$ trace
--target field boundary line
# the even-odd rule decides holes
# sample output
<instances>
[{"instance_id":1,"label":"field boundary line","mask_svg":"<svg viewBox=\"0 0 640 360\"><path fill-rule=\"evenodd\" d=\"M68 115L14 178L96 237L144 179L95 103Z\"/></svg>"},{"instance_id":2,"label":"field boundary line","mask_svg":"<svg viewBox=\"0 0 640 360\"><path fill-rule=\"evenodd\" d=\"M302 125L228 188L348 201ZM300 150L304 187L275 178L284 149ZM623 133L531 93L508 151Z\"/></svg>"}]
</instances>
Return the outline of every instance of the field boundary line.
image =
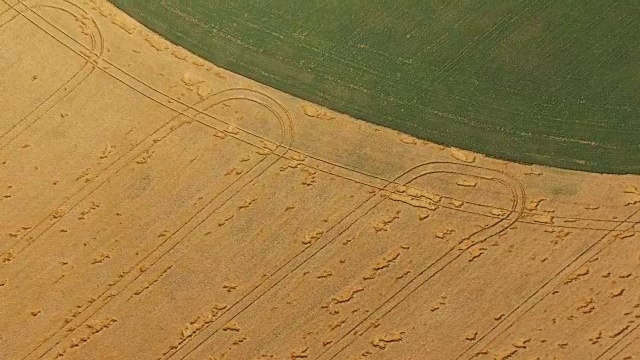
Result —
<instances>
[{"instance_id":1,"label":"field boundary line","mask_svg":"<svg viewBox=\"0 0 640 360\"><path fill-rule=\"evenodd\" d=\"M98 70L102 71L116 80L128 87L162 106L186 116L190 116L179 109L172 108L168 103L176 103L197 112L197 115L190 117L195 121L202 122L195 116L202 115L213 118L227 125L233 125L233 124L205 113L203 113L180 100L172 97L158 89L151 86L136 77L125 71L105 58L101 58L97 62L106 64L109 66L98 66ZM361 174L371 178L386 182L391 180L378 176L315 156L293 148L292 150L312 159ZM153 92L170 101L163 102L146 93L135 86L123 80L112 72L114 70L132 80L144 88ZM554 218L561 219L582 220L586 221L618 223L616 220L587 218L571 217L565 217L561 215L555 215ZM241 127L236 127L240 130L246 133L265 140L270 140ZM56 28L61 33L83 47L87 48L75 39L61 30ZM55 28L55 26L36 12L32 10L35 15ZM581 229L580 227L566 226L556 224L551 226ZM608 228L598 229L588 228L584 228L595 230L611 230ZM488 205L475 203L475 205L488 207ZM525 211L523 214L535 214L537 213ZM47 32L52 38L61 41L51 34ZM537 224L534 222L528 222L536 225L545 226L542 224ZM83 53L75 51L81 56L85 56ZM34 25L39 27L46 32L43 28L34 23ZM243 141L232 135L230 136ZM263 93L261 94L269 96Z\"/></svg>"}]
</instances>

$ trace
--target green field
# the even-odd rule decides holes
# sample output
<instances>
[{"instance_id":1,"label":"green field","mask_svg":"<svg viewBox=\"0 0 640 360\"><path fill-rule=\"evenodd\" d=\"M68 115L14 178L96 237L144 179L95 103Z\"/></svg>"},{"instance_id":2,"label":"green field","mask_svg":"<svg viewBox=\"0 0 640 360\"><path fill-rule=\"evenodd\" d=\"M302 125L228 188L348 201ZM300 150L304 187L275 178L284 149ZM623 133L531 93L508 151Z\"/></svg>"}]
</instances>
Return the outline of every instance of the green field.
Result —
<instances>
[{"instance_id":1,"label":"green field","mask_svg":"<svg viewBox=\"0 0 640 360\"><path fill-rule=\"evenodd\" d=\"M640 174L640 2L636 0L575 0L548 1L488 0L446 1L424 0L313 0L296 1L222 0L112 0L114 4L154 31L218 65L289 93L370 122L399 130L433 142L472 150L502 159L596 172Z\"/></svg>"}]
</instances>

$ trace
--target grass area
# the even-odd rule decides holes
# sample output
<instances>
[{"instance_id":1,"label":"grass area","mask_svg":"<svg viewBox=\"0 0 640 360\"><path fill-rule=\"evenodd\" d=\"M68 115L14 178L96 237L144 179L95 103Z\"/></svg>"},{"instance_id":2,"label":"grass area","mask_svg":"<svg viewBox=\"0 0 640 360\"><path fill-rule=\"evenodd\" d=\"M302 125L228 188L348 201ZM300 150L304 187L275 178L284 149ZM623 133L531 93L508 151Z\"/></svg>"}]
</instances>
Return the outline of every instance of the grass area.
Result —
<instances>
[{"instance_id":1,"label":"grass area","mask_svg":"<svg viewBox=\"0 0 640 360\"><path fill-rule=\"evenodd\" d=\"M484 0L390 0L368 1L346 0L269 1L247 0L166 0L162 1L112 0L114 4L154 31L218 65L297 96L374 123L396 129L437 143L468 149L507 160L595 172L640 174L640 6L633 0L498 1Z\"/></svg>"}]
</instances>

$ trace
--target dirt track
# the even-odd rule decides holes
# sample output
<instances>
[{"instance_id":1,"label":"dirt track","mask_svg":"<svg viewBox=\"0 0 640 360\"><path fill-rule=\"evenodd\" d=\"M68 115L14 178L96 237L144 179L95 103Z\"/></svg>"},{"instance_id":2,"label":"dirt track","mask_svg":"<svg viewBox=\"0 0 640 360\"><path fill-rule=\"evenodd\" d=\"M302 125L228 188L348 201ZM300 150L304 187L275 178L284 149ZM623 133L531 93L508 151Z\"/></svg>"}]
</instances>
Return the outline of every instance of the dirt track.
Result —
<instances>
[{"instance_id":1,"label":"dirt track","mask_svg":"<svg viewBox=\"0 0 640 360\"><path fill-rule=\"evenodd\" d=\"M431 144L341 115L294 98L211 65L153 35L106 2L30 1L29 8L15 0L0 1L0 304L0 353L3 359L466 359L640 359L640 177L599 175L513 164Z\"/></svg>"}]
</instances>

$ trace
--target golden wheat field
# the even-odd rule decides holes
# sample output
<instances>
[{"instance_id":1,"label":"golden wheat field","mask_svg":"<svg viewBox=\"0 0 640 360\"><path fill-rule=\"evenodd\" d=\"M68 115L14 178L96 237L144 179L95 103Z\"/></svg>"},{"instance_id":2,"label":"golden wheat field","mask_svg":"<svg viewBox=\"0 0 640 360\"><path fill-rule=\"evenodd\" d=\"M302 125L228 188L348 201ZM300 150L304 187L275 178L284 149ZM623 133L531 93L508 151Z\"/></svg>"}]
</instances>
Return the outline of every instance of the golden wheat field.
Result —
<instances>
[{"instance_id":1,"label":"golden wheat field","mask_svg":"<svg viewBox=\"0 0 640 360\"><path fill-rule=\"evenodd\" d=\"M640 176L594 174L510 163L430 143L330 111L221 69L156 36L105 1L1 0L0 9L0 359L461 359L576 359L621 360L640 359Z\"/></svg>"}]
</instances>

